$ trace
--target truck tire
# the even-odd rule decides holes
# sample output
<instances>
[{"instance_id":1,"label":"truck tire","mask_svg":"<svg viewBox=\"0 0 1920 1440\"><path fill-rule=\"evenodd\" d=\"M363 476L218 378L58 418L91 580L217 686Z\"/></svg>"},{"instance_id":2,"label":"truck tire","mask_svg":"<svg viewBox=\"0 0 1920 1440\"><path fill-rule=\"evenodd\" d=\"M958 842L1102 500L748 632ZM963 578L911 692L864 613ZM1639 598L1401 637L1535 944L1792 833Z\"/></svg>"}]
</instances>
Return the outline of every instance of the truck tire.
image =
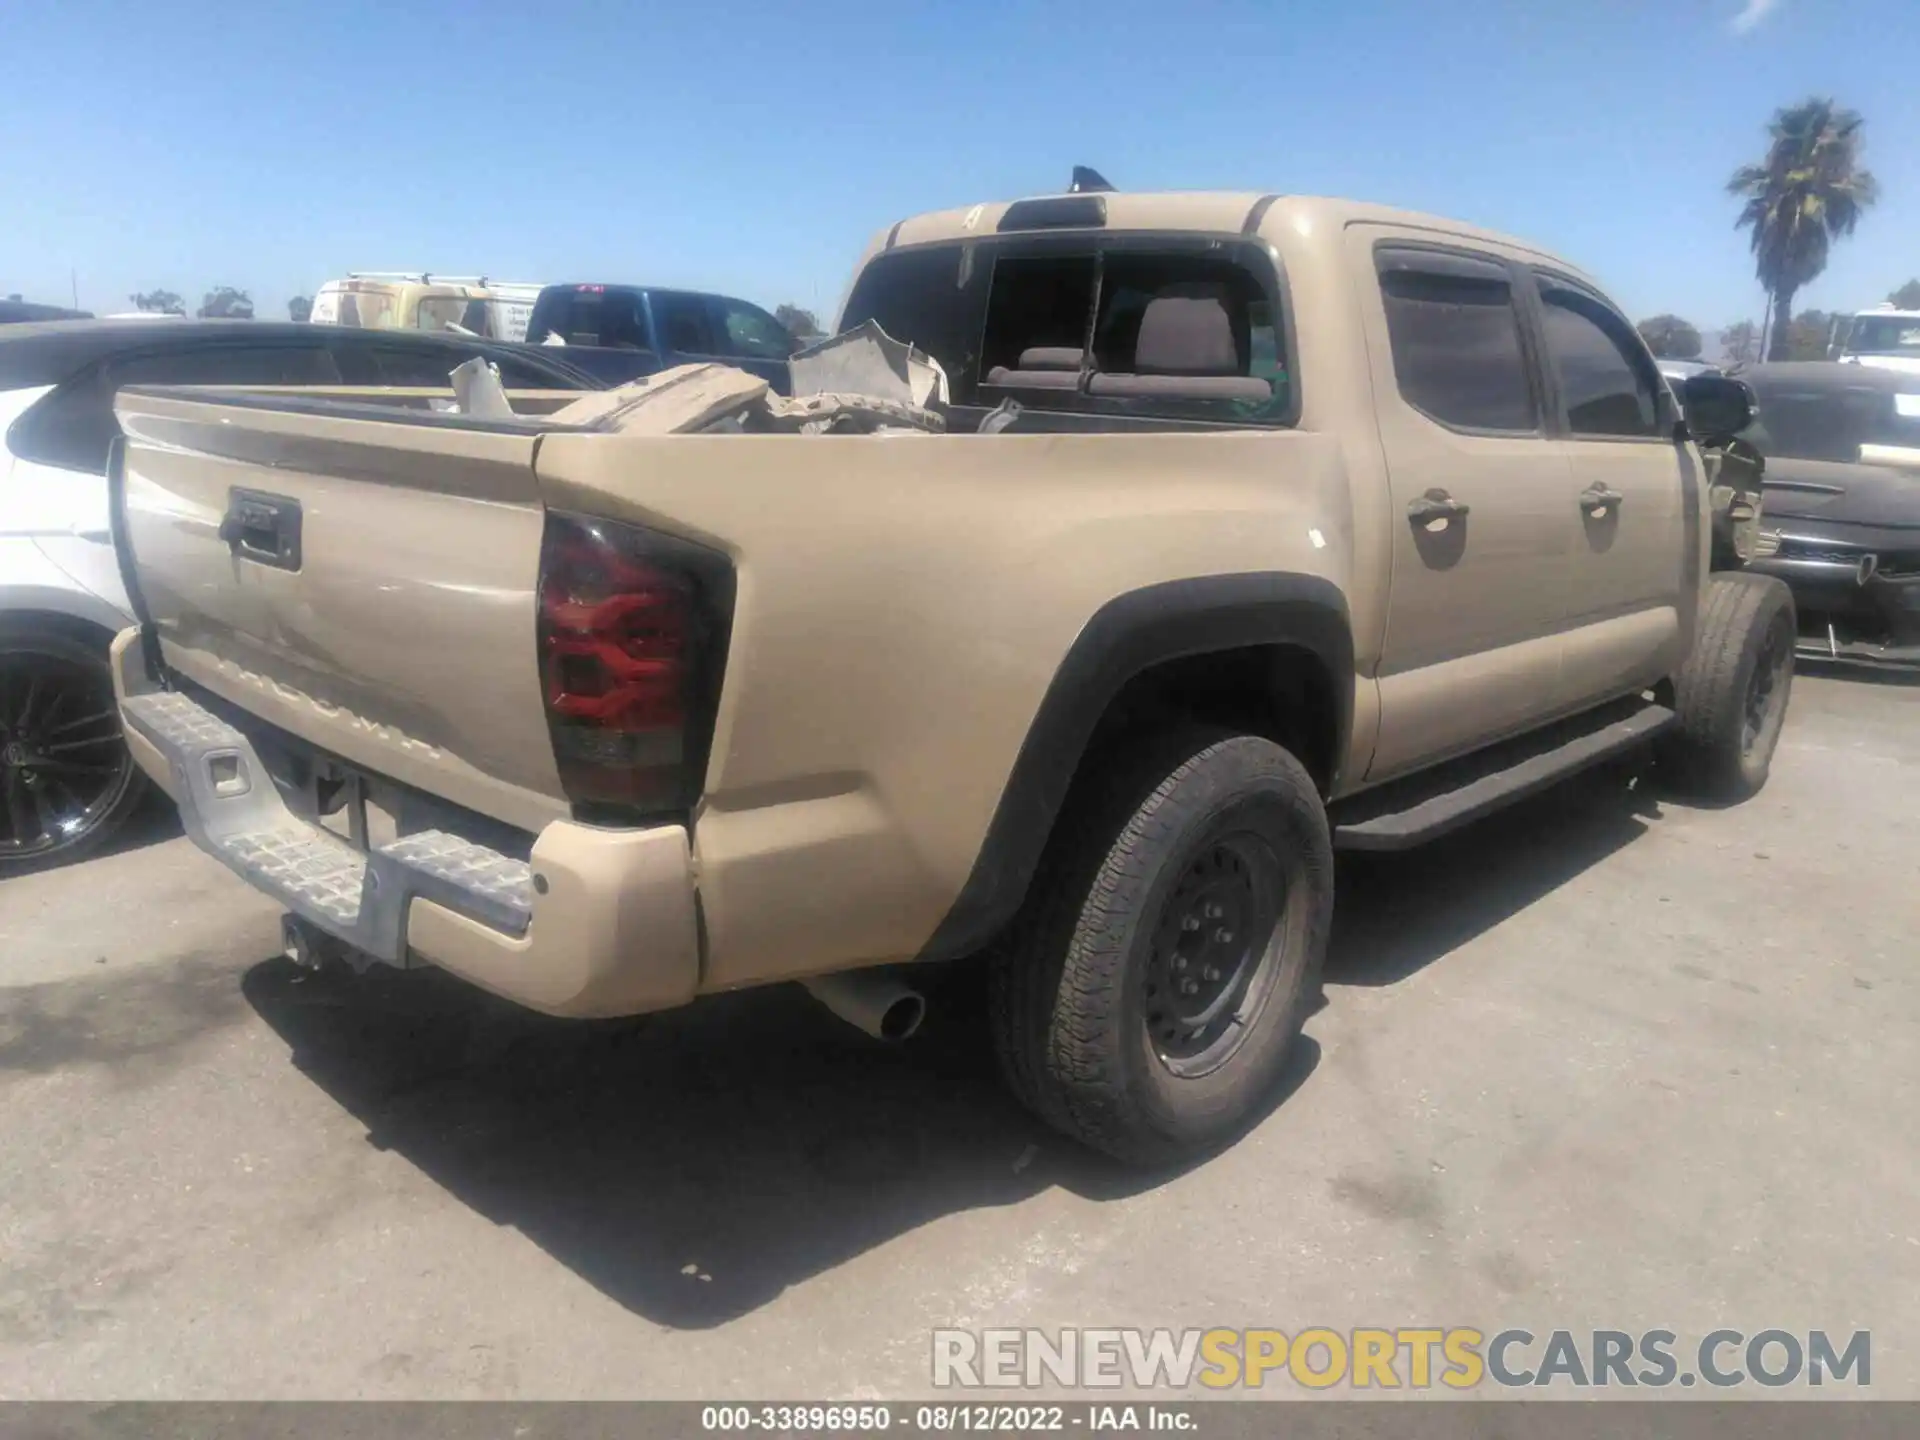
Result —
<instances>
[{"instance_id":1,"label":"truck tire","mask_svg":"<svg viewBox=\"0 0 1920 1440\"><path fill-rule=\"evenodd\" d=\"M149 789L123 740L105 643L61 624L17 616L0 616L0 877L74 861L108 840L141 804Z\"/></svg>"},{"instance_id":2,"label":"truck tire","mask_svg":"<svg viewBox=\"0 0 1920 1440\"><path fill-rule=\"evenodd\" d=\"M1734 803L1752 796L1764 786L1785 718L1792 683L1797 621L1791 591L1778 578L1746 572L1712 574L1708 581L1693 646L1674 681L1676 722L1659 740L1655 753L1662 771L1683 790L1709 800Z\"/></svg>"},{"instance_id":3,"label":"truck tire","mask_svg":"<svg viewBox=\"0 0 1920 1440\"><path fill-rule=\"evenodd\" d=\"M1076 784L1023 912L990 960L990 1006L1000 1067L1014 1093L1050 1125L1084 1144L1129 1163L1160 1165L1201 1152L1235 1135L1275 1086L1316 991L1333 909L1333 854L1325 811L1313 780L1291 753L1263 738L1195 727L1162 738Z\"/></svg>"}]
</instances>

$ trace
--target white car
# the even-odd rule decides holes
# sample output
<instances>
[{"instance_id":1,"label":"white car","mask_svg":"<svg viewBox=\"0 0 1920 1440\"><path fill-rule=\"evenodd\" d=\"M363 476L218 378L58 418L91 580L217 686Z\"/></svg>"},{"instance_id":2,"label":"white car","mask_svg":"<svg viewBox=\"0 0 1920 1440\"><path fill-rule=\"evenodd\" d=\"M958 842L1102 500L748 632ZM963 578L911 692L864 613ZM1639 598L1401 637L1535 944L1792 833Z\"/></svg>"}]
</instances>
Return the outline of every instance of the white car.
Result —
<instances>
[{"instance_id":1,"label":"white car","mask_svg":"<svg viewBox=\"0 0 1920 1440\"><path fill-rule=\"evenodd\" d=\"M110 447L119 434L111 403L118 388L132 384L445 386L452 368L480 353L496 364L509 389L559 390L600 388L559 354L452 335L347 329L282 322L176 320L160 326L145 318L0 326L0 874L77 856L107 838L137 808L146 786L124 747L106 660L111 637L132 622L110 532L107 469Z\"/></svg>"}]
</instances>

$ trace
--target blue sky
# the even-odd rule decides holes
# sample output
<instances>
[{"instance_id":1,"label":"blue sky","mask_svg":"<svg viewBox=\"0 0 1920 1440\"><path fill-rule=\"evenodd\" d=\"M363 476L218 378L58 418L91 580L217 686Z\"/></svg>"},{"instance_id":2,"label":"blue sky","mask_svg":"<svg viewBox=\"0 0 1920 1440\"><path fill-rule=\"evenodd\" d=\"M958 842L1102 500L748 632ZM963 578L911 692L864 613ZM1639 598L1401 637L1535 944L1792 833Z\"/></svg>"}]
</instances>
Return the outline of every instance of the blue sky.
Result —
<instances>
[{"instance_id":1,"label":"blue sky","mask_svg":"<svg viewBox=\"0 0 1920 1440\"><path fill-rule=\"evenodd\" d=\"M336 0L324 5L18 0L3 26L7 77L0 99L0 289L59 302L76 271L81 304L102 313L157 285L197 298L216 282L249 288L263 317L347 268L420 268L530 280L621 279L701 286L830 312L868 235L916 211L1061 189L1073 163L1092 163L1125 189L1226 188L1348 195L1436 211L1533 238L1598 274L1635 317L1671 309L1711 330L1764 304L1723 181L1738 163L1759 158L1772 109L1818 92L1862 111L1883 199L1800 304L1853 308L1920 273L1920 0L1107 0L1103 5L740 0L703 4L561 0Z\"/></svg>"}]
</instances>

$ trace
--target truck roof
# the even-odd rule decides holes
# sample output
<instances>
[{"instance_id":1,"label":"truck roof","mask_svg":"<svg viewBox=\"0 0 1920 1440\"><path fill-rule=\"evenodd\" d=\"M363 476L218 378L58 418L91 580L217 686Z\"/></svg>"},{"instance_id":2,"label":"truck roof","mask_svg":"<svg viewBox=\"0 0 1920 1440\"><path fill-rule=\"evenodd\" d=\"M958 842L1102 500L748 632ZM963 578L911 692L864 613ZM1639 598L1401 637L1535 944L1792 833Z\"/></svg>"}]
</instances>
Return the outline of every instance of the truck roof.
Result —
<instances>
[{"instance_id":1,"label":"truck roof","mask_svg":"<svg viewBox=\"0 0 1920 1440\"><path fill-rule=\"evenodd\" d=\"M1126 192L1108 191L1035 197L1017 201L989 202L923 214L899 221L874 247L875 251L1000 233L1056 228L1044 223L1025 223L1023 215L1007 216L1017 205L1038 220L1048 206L1103 204L1106 218L1098 227L1114 231L1146 230L1257 235L1286 225L1305 235L1317 230L1336 230L1360 221L1432 230L1534 253L1564 266L1565 262L1527 241L1451 219L1387 206L1339 198L1243 192Z\"/></svg>"}]
</instances>

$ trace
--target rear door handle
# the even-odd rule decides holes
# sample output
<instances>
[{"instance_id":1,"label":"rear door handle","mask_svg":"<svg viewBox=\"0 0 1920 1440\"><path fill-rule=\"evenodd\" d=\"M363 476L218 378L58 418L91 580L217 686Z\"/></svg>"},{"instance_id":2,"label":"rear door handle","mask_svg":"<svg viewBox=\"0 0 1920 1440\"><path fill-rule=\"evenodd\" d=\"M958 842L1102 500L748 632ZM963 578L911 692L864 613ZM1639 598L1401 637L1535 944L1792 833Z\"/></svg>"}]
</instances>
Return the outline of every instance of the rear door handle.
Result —
<instances>
[{"instance_id":1,"label":"rear door handle","mask_svg":"<svg viewBox=\"0 0 1920 1440\"><path fill-rule=\"evenodd\" d=\"M1410 502L1407 508L1409 517L1413 524L1424 527L1436 522L1445 522L1457 518L1464 518L1469 514L1470 506L1451 497L1445 490L1431 489L1423 495Z\"/></svg>"},{"instance_id":2,"label":"rear door handle","mask_svg":"<svg viewBox=\"0 0 1920 1440\"><path fill-rule=\"evenodd\" d=\"M1597 483L1581 493L1579 501L1580 507L1588 516L1599 516L1609 509L1619 507L1624 501L1624 495L1602 484Z\"/></svg>"}]
</instances>

